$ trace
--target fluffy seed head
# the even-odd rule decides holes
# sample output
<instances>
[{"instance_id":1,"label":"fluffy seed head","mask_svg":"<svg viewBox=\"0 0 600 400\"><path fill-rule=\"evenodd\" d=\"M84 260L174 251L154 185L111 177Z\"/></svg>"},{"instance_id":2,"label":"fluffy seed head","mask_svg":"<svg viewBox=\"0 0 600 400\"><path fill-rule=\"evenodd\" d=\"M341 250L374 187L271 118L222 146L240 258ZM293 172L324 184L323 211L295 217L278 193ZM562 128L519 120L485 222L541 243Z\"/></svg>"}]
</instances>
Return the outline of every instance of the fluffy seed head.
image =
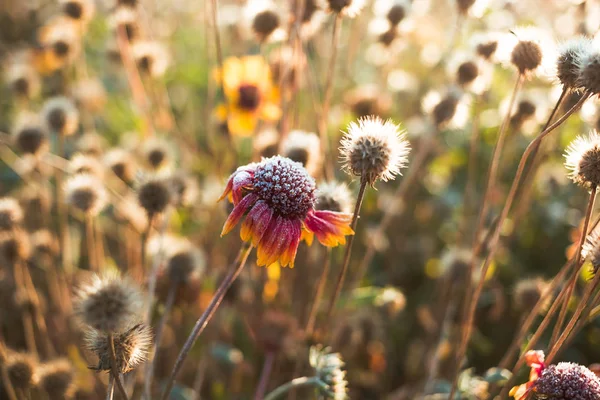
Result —
<instances>
[{"instance_id":1,"label":"fluffy seed head","mask_svg":"<svg viewBox=\"0 0 600 400\"><path fill-rule=\"evenodd\" d=\"M313 346L310 348L309 359L310 365L316 370L317 377L329 387L322 393L335 400L343 400L348 399L347 390L346 372L342 368L344 367L344 363L338 353L330 353L328 348L324 348L321 346Z\"/></svg>"},{"instance_id":2,"label":"fluffy seed head","mask_svg":"<svg viewBox=\"0 0 600 400\"><path fill-rule=\"evenodd\" d=\"M206 261L204 253L197 247L186 240L180 240L175 242L176 245L167 250L166 272L172 283L183 284L187 283L191 278L195 278L201 275L205 269Z\"/></svg>"},{"instance_id":3,"label":"fluffy seed head","mask_svg":"<svg viewBox=\"0 0 600 400\"><path fill-rule=\"evenodd\" d=\"M42 365L39 371L39 386L44 390L51 400L57 400L69 398L74 390L74 372L70 362L66 359L59 359Z\"/></svg>"},{"instance_id":4,"label":"fluffy seed head","mask_svg":"<svg viewBox=\"0 0 600 400\"><path fill-rule=\"evenodd\" d=\"M55 97L46 101L42 110L43 118L49 131L54 132L60 135L69 136L74 134L78 128L79 116L78 112L73 102L69 99L65 97Z\"/></svg>"},{"instance_id":5,"label":"fluffy seed head","mask_svg":"<svg viewBox=\"0 0 600 400\"><path fill-rule=\"evenodd\" d=\"M118 148L116 148L109 151L104 158L104 164L120 179L127 183L134 181L136 169L130 153L125 150Z\"/></svg>"},{"instance_id":6,"label":"fluffy seed head","mask_svg":"<svg viewBox=\"0 0 600 400\"><path fill-rule=\"evenodd\" d=\"M400 169L406 166L407 158L410 148L406 135L399 127L390 120L384 121L378 117L366 117L350 123L347 131L341 141L340 151L344 169L351 175L359 176L372 186L379 179L386 181L394 179L396 175L400 173Z\"/></svg>"},{"instance_id":7,"label":"fluffy seed head","mask_svg":"<svg viewBox=\"0 0 600 400\"><path fill-rule=\"evenodd\" d=\"M67 17L77 22L84 23L88 22L93 16L95 9L95 3L91 0L61 0L63 12Z\"/></svg>"},{"instance_id":8,"label":"fluffy seed head","mask_svg":"<svg viewBox=\"0 0 600 400\"><path fill-rule=\"evenodd\" d=\"M541 64L542 58L542 51L538 44L532 41L519 41L519 42L512 51L511 61L517 68L521 74L523 74L529 71L534 70Z\"/></svg>"},{"instance_id":9,"label":"fluffy seed head","mask_svg":"<svg viewBox=\"0 0 600 400\"><path fill-rule=\"evenodd\" d=\"M167 182L170 188L172 197L173 204L180 207L183 206L190 206L197 200L199 193L198 183L196 179L184 171L178 171L168 177Z\"/></svg>"},{"instance_id":10,"label":"fluffy seed head","mask_svg":"<svg viewBox=\"0 0 600 400\"><path fill-rule=\"evenodd\" d=\"M587 54L580 59L578 65L578 77L577 86L585 89L594 94L600 93L600 51L595 51Z\"/></svg>"},{"instance_id":11,"label":"fluffy seed head","mask_svg":"<svg viewBox=\"0 0 600 400\"><path fill-rule=\"evenodd\" d=\"M477 65L474 61L466 61L459 65L456 74L457 81L459 85L467 85L471 83L476 79L479 74L479 69Z\"/></svg>"},{"instance_id":12,"label":"fluffy seed head","mask_svg":"<svg viewBox=\"0 0 600 400\"><path fill-rule=\"evenodd\" d=\"M317 175L322 164L321 145L319 137L315 133L298 130L293 130L288 135L282 145L282 155L294 161L301 163L306 169L311 176Z\"/></svg>"},{"instance_id":13,"label":"fluffy seed head","mask_svg":"<svg viewBox=\"0 0 600 400\"><path fill-rule=\"evenodd\" d=\"M562 362L555 365L550 365L542 371L541 375L535 382L533 388L534 397L538 397L548 400L595 400L600 398L600 378L586 367L574 363Z\"/></svg>"},{"instance_id":14,"label":"fluffy seed head","mask_svg":"<svg viewBox=\"0 0 600 400\"><path fill-rule=\"evenodd\" d=\"M37 364L34 358L27 354L21 353L12 353L7 357L6 364L7 371L10 381L15 389L27 390L36 383L36 372Z\"/></svg>"},{"instance_id":15,"label":"fluffy seed head","mask_svg":"<svg viewBox=\"0 0 600 400\"><path fill-rule=\"evenodd\" d=\"M600 268L600 229L594 229L588 236L582 248L581 254L582 260L588 260L592 265L595 274Z\"/></svg>"},{"instance_id":16,"label":"fluffy seed head","mask_svg":"<svg viewBox=\"0 0 600 400\"><path fill-rule=\"evenodd\" d=\"M114 344L116 363L118 372L122 374L126 373L134 369L146 361L149 350L152 344L152 331L148 326L142 323L137 323L132 326L128 327L125 331L114 336ZM95 330L88 330L85 337L86 345L89 350L97 355L98 359L98 365L92 369L99 371L106 371L110 370L110 354L108 336Z\"/></svg>"},{"instance_id":17,"label":"fluffy seed head","mask_svg":"<svg viewBox=\"0 0 600 400\"><path fill-rule=\"evenodd\" d=\"M559 80L565 88L575 89L580 88L580 67L582 60L592 53L593 49L592 40L584 36L579 36L569 40L560 46L558 50L558 56L556 64L556 73Z\"/></svg>"},{"instance_id":18,"label":"fluffy seed head","mask_svg":"<svg viewBox=\"0 0 600 400\"><path fill-rule=\"evenodd\" d=\"M58 254L59 249L59 245L57 240L55 236L49 231L45 229L40 230L36 231L31 235L31 241L33 250L36 255L41 255L45 256L54 257Z\"/></svg>"},{"instance_id":19,"label":"fluffy seed head","mask_svg":"<svg viewBox=\"0 0 600 400\"><path fill-rule=\"evenodd\" d=\"M146 141L144 145L142 150L144 158L147 163L152 169L157 170L171 164L173 157L171 150L170 144L162 139L154 139Z\"/></svg>"},{"instance_id":20,"label":"fluffy seed head","mask_svg":"<svg viewBox=\"0 0 600 400\"><path fill-rule=\"evenodd\" d=\"M589 189L600 185L600 136L596 131L592 131L588 136L578 136L567 148L565 164L566 168L570 171L569 176L576 184Z\"/></svg>"},{"instance_id":21,"label":"fluffy seed head","mask_svg":"<svg viewBox=\"0 0 600 400\"><path fill-rule=\"evenodd\" d=\"M321 0L324 9L330 12L343 15L348 17L353 18L358 15L364 6L365 2L364 0Z\"/></svg>"},{"instance_id":22,"label":"fluffy seed head","mask_svg":"<svg viewBox=\"0 0 600 400\"><path fill-rule=\"evenodd\" d=\"M158 77L162 76L165 72L169 65L170 59L167 50L160 43L149 41L144 41L138 40L132 44L131 49L133 56L140 71L144 76Z\"/></svg>"},{"instance_id":23,"label":"fluffy seed head","mask_svg":"<svg viewBox=\"0 0 600 400\"><path fill-rule=\"evenodd\" d=\"M280 20L279 16L275 11L267 9L260 12L255 15L252 24L252 29L256 35L261 39L259 40L264 40L270 36L280 25Z\"/></svg>"},{"instance_id":24,"label":"fluffy seed head","mask_svg":"<svg viewBox=\"0 0 600 400\"><path fill-rule=\"evenodd\" d=\"M21 229L15 229L8 231L0 232L0 258L10 265L11 265L20 260L27 260L30 255L30 243L29 236Z\"/></svg>"},{"instance_id":25,"label":"fluffy seed head","mask_svg":"<svg viewBox=\"0 0 600 400\"><path fill-rule=\"evenodd\" d=\"M107 202L107 195L104 187L101 181L96 177L90 174L79 174L70 178L65 184L65 189L66 202L73 207L90 216L95 216L104 208Z\"/></svg>"},{"instance_id":26,"label":"fluffy seed head","mask_svg":"<svg viewBox=\"0 0 600 400\"><path fill-rule=\"evenodd\" d=\"M410 7L410 2L399 1L394 3L385 16L392 26L398 25L406 16L407 12L407 8Z\"/></svg>"},{"instance_id":27,"label":"fluffy seed head","mask_svg":"<svg viewBox=\"0 0 600 400\"><path fill-rule=\"evenodd\" d=\"M545 31L534 27L518 27L508 35L504 35L502 39L503 44L501 58L515 66L520 74L533 74L539 70L544 73L548 73L553 66L548 64L549 62L554 63L556 59L553 55L555 50L554 45Z\"/></svg>"},{"instance_id":28,"label":"fluffy seed head","mask_svg":"<svg viewBox=\"0 0 600 400\"><path fill-rule=\"evenodd\" d=\"M297 218L304 219L309 210L314 206L315 196L315 184L314 179L310 176L302 165L287 158L279 156L275 156L270 158L264 159L257 166L253 179L254 192L261 200L265 201L276 214L292 218Z\"/></svg>"},{"instance_id":29,"label":"fluffy seed head","mask_svg":"<svg viewBox=\"0 0 600 400\"><path fill-rule=\"evenodd\" d=\"M126 278L121 277L116 274L104 274L102 277L95 275L90 283L82 287L78 292L75 307L77 315L83 323L95 329L105 333L120 333L124 331L130 321L139 317L143 303L142 296L138 288Z\"/></svg>"},{"instance_id":30,"label":"fluffy seed head","mask_svg":"<svg viewBox=\"0 0 600 400\"><path fill-rule=\"evenodd\" d=\"M163 178L155 177L151 177L141 184L137 190L138 203L144 208L149 216L152 216L163 212L171 202L171 197L172 197L168 183Z\"/></svg>"},{"instance_id":31,"label":"fluffy seed head","mask_svg":"<svg viewBox=\"0 0 600 400\"><path fill-rule=\"evenodd\" d=\"M326 210L338 212L349 213L352 211L352 196L347 186L347 185L334 181L329 182L324 182L318 186L315 209L320 210Z\"/></svg>"},{"instance_id":32,"label":"fluffy seed head","mask_svg":"<svg viewBox=\"0 0 600 400\"><path fill-rule=\"evenodd\" d=\"M24 115L16 125L13 131L13 141L15 145L22 153L27 154L38 155L46 151L49 145L46 131L42 125L37 122L37 118L30 119Z\"/></svg>"},{"instance_id":33,"label":"fluffy seed head","mask_svg":"<svg viewBox=\"0 0 600 400\"><path fill-rule=\"evenodd\" d=\"M109 18L109 23L112 28L116 30L123 29L128 40L133 41L137 39L141 36L141 30L138 22L139 16L134 8L126 6L116 7Z\"/></svg>"},{"instance_id":34,"label":"fluffy seed head","mask_svg":"<svg viewBox=\"0 0 600 400\"><path fill-rule=\"evenodd\" d=\"M18 62L9 64L6 69L6 81L14 94L21 98L31 98L36 96L40 90L40 78L35 68L28 63L20 61Z\"/></svg>"},{"instance_id":35,"label":"fluffy seed head","mask_svg":"<svg viewBox=\"0 0 600 400\"><path fill-rule=\"evenodd\" d=\"M91 156L79 153L74 155L71 159L68 166L68 172L73 175L82 174L88 174L97 178L101 180L104 175L104 171L103 167L96 157Z\"/></svg>"},{"instance_id":36,"label":"fluffy seed head","mask_svg":"<svg viewBox=\"0 0 600 400\"><path fill-rule=\"evenodd\" d=\"M547 291L549 284L539 277L534 279L527 279L519 281L515 287L514 292L514 301L516 309L522 312L526 312L530 311ZM546 310L546 306L542 306L542 310Z\"/></svg>"},{"instance_id":37,"label":"fluffy seed head","mask_svg":"<svg viewBox=\"0 0 600 400\"><path fill-rule=\"evenodd\" d=\"M5 197L0 199L0 231L12 230L17 227L22 223L23 217L23 212L20 205L14 198Z\"/></svg>"}]
</instances>

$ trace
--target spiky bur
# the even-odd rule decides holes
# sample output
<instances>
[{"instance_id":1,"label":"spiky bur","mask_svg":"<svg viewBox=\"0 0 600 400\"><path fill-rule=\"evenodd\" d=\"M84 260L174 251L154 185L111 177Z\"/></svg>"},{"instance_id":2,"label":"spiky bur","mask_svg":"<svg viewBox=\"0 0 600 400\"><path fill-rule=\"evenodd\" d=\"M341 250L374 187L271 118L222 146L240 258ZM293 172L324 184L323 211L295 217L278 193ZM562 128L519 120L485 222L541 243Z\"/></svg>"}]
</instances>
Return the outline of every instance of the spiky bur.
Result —
<instances>
[{"instance_id":1,"label":"spiky bur","mask_svg":"<svg viewBox=\"0 0 600 400\"><path fill-rule=\"evenodd\" d=\"M128 327L125 331L114 336L114 344L117 372L121 374L127 373L146 361L149 350L152 344L152 332L150 328L142 323L137 323L132 326ZM108 336L100 332L93 330L87 330L85 337L86 347L98 357L98 362L97 366L91 368L97 371L107 371L111 369L110 362L110 352Z\"/></svg>"},{"instance_id":2,"label":"spiky bur","mask_svg":"<svg viewBox=\"0 0 600 400\"><path fill-rule=\"evenodd\" d=\"M11 383L15 389L26 390L36 384L36 379L37 361L30 355L23 353L9 353L6 362L7 372Z\"/></svg>"},{"instance_id":3,"label":"spiky bur","mask_svg":"<svg viewBox=\"0 0 600 400\"><path fill-rule=\"evenodd\" d=\"M184 171L177 171L166 178L171 193L173 204L179 207L186 207L192 205L197 200L199 193L198 183L194 177Z\"/></svg>"},{"instance_id":4,"label":"spiky bur","mask_svg":"<svg viewBox=\"0 0 600 400\"><path fill-rule=\"evenodd\" d=\"M65 184L65 199L69 205L89 216L96 216L106 206L107 200L107 195L103 183L96 177L90 174L78 174L69 179Z\"/></svg>"},{"instance_id":5,"label":"spiky bur","mask_svg":"<svg viewBox=\"0 0 600 400\"><path fill-rule=\"evenodd\" d=\"M71 362L66 359L59 359L41 365L38 375L39 377L39 387L45 391L50 400L70 399L75 389L75 384L74 380L75 376Z\"/></svg>"},{"instance_id":6,"label":"spiky bur","mask_svg":"<svg viewBox=\"0 0 600 400\"><path fill-rule=\"evenodd\" d=\"M431 118L436 127L440 129L444 127L451 122L457 113L459 104L464 94L463 91L456 88L451 88L439 101L431 110Z\"/></svg>"},{"instance_id":7,"label":"spiky bur","mask_svg":"<svg viewBox=\"0 0 600 400\"><path fill-rule=\"evenodd\" d=\"M23 212L20 205L14 198L5 197L0 199L0 231L5 231L14 229L18 227L22 223L23 217Z\"/></svg>"},{"instance_id":8,"label":"spiky bur","mask_svg":"<svg viewBox=\"0 0 600 400\"><path fill-rule=\"evenodd\" d=\"M533 71L541 65L543 55L541 47L536 42L529 40L521 40L515 46L511 54L511 63L518 69L519 73L524 74L528 72Z\"/></svg>"},{"instance_id":9,"label":"spiky bur","mask_svg":"<svg viewBox=\"0 0 600 400\"><path fill-rule=\"evenodd\" d=\"M558 50L558 56L556 64L556 71L557 77L562 84L564 88L571 89L577 89L581 88L582 83L580 79L580 71L579 67L584 59L593 52L593 43L591 39L584 36L579 36L569 40L560 46Z\"/></svg>"},{"instance_id":10,"label":"spiky bur","mask_svg":"<svg viewBox=\"0 0 600 400\"><path fill-rule=\"evenodd\" d=\"M76 314L84 324L102 332L116 334L124 331L132 319L137 319L143 311L143 299L138 287L129 280L114 273L101 276L94 275L91 282L81 287L78 292L75 307Z\"/></svg>"},{"instance_id":11,"label":"spiky bur","mask_svg":"<svg viewBox=\"0 0 600 400\"><path fill-rule=\"evenodd\" d=\"M151 177L140 184L137 190L137 196L139 204L145 209L148 215L152 216L163 212L171 202L172 197L169 186L165 179L158 177Z\"/></svg>"},{"instance_id":12,"label":"spiky bur","mask_svg":"<svg viewBox=\"0 0 600 400\"><path fill-rule=\"evenodd\" d=\"M540 278L536 278L532 279L527 279L519 281L514 288L513 300L516 309L521 312L527 312L533 309L538 302L548 290L549 286L547 282ZM547 308L548 302L541 306L541 310L545 310Z\"/></svg>"},{"instance_id":13,"label":"spiky bur","mask_svg":"<svg viewBox=\"0 0 600 400\"><path fill-rule=\"evenodd\" d=\"M565 165L569 171L569 177L578 185L587 189L600 185L600 136L596 131L592 131L588 136L579 136L571 143L567 149L565 157Z\"/></svg>"},{"instance_id":14,"label":"spiky bur","mask_svg":"<svg viewBox=\"0 0 600 400\"><path fill-rule=\"evenodd\" d=\"M280 26L281 22L279 14L275 11L275 4L270 3L266 3L264 7L256 12L252 19L251 28L261 42L268 39L270 35L274 33L276 29Z\"/></svg>"},{"instance_id":15,"label":"spiky bur","mask_svg":"<svg viewBox=\"0 0 600 400\"><path fill-rule=\"evenodd\" d=\"M548 400L595 400L600 399L600 378L586 367L574 363L562 362L555 365L551 365L545 368L532 386L533 397Z\"/></svg>"},{"instance_id":16,"label":"spiky bur","mask_svg":"<svg viewBox=\"0 0 600 400\"><path fill-rule=\"evenodd\" d=\"M82 174L88 174L102 180L104 176L104 169L102 165L96 157L95 157L79 153L73 156L69 162L68 167L68 172L73 175Z\"/></svg>"},{"instance_id":17,"label":"spiky bur","mask_svg":"<svg viewBox=\"0 0 600 400\"><path fill-rule=\"evenodd\" d=\"M79 116L77 109L71 100L65 97L55 97L46 101L42 110L43 118L48 130L57 134L65 136L69 136L74 134L78 128Z\"/></svg>"},{"instance_id":18,"label":"spiky bur","mask_svg":"<svg viewBox=\"0 0 600 400\"><path fill-rule=\"evenodd\" d=\"M372 186L379 179L386 181L394 179L407 164L407 157L410 150L410 146L403 131L395 124L389 120L385 121L378 117L366 117L350 123L341 141L340 151L344 170L352 175L359 176Z\"/></svg>"},{"instance_id":19,"label":"spiky bur","mask_svg":"<svg viewBox=\"0 0 600 400\"><path fill-rule=\"evenodd\" d=\"M330 399L337 400L343 400L348 399L347 388L346 373L343 369L344 363L338 353L330 353L328 348L324 348L321 346L314 346L310 348L309 359L310 364L316 371L317 377L327 386L327 390L321 390L323 395Z\"/></svg>"},{"instance_id":20,"label":"spiky bur","mask_svg":"<svg viewBox=\"0 0 600 400\"><path fill-rule=\"evenodd\" d=\"M353 200L347 185L334 181L322 183L318 186L315 207L318 210L326 210L338 212L348 213L352 212Z\"/></svg>"}]
</instances>

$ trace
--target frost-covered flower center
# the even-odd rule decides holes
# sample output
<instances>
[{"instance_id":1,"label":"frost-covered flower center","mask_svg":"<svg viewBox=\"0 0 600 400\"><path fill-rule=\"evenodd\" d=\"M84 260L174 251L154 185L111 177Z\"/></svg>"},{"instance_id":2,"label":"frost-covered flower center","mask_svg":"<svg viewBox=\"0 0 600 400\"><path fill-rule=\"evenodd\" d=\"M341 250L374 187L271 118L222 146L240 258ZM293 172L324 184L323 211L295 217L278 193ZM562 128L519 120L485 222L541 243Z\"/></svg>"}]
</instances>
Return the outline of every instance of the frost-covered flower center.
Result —
<instances>
[{"instance_id":1,"label":"frost-covered flower center","mask_svg":"<svg viewBox=\"0 0 600 400\"><path fill-rule=\"evenodd\" d=\"M265 201L277 214L287 218L304 218L310 209L313 207L315 199L315 182L308 174L301 164L282 157L275 157L264 160L257 168L253 180L254 193L261 199Z\"/></svg>"}]
</instances>

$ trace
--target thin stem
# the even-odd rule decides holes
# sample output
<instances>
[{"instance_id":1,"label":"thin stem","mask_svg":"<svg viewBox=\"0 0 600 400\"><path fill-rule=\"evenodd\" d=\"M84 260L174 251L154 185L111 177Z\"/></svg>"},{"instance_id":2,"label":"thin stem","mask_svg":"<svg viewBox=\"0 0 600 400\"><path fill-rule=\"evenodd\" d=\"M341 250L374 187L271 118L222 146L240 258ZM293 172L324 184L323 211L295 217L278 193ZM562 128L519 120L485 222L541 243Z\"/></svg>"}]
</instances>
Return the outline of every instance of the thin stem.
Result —
<instances>
[{"instance_id":1,"label":"thin stem","mask_svg":"<svg viewBox=\"0 0 600 400\"><path fill-rule=\"evenodd\" d=\"M323 387L323 384L318 377L299 377L301 378L296 378L289 382L280 386L267 395L263 400L275 400L279 398L291 389L296 388L304 387L308 386Z\"/></svg>"},{"instance_id":2,"label":"thin stem","mask_svg":"<svg viewBox=\"0 0 600 400\"><path fill-rule=\"evenodd\" d=\"M271 351L266 354L258 385L256 391L254 399L257 400L263 400L271 373L274 364L275 358L275 353Z\"/></svg>"},{"instance_id":3,"label":"thin stem","mask_svg":"<svg viewBox=\"0 0 600 400\"><path fill-rule=\"evenodd\" d=\"M88 257L88 263L90 271L98 273L99 271L99 267L96 261L96 247L94 242L93 225L93 216L86 216L84 224L85 224L85 233L87 249Z\"/></svg>"},{"instance_id":4,"label":"thin stem","mask_svg":"<svg viewBox=\"0 0 600 400\"><path fill-rule=\"evenodd\" d=\"M218 288L208 307L197 321L192 331L188 337L182 349L179 354L167 383L164 391L161 397L162 400L167 400L174 384L175 379L191 349L208 324L221 303L227 292L230 287L244 267L253 247L254 246L250 245L236 268L232 268Z\"/></svg>"},{"instance_id":5,"label":"thin stem","mask_svg":"<svg viewBox=\"0 0 600 400\"><path fill-rule=\"evenodd\" d=\"M482 278L486 276L490 264L494 257L498 247L498 243L501 229L511 207L518 186L521 179L526 161L535 147L551 132L560 125L572 114L579 109L592 93L586 92L578 102L566 113L554 123L549 126L538 135L527 147L522 156L514 178L506 201L499 217L498 222L489 242L489 252L483 264L478 285L476 288L470 301L469 313L466 316L463 337L457 353L456 362L458 367L461 365L471 333L472 326L479 297L482 291L485 280ZM455 377L451 394L455 393L458 376L458 372ZM475 263L474 256L471 265Z\"/></svg>"},{"instance_id":6,"label":"thin stem","mask_svg":"<svg viewBox=\"0 0 600 400\"><path fill-rule=\"evenodd\" d=\"M331 249L327 247L327 252L325 262L320 275L312 306L310 310L309 315L305 329L305 333L306 337L310 337L314 332L316 318L320 303L322 299L324 292L331 265Z\"/></svg>"},{"instance_id":7,"label":"thin stem","mask_svg":"<svg viewBox=\"0 0 600 400\"><path fill-rule=\"evenodd\" d=\"M597 187L595 185L591 190L584 219L583 227L581 233L576 255L575 256L575 268L579 270L581 259L581 254L583 246L588 235L588 230L589 224L593 211L597 191ZM575 274L567 287L567 293L563 302L559 317L553 331L550 342L550 347L554 345L563 326L568 310L569 301L576 285L578 275Z\"/></svg>"},{"instance_id":8,"label":"thin stem","mask_svg":"<svg viewBox=\"0 0 600 400\"><path fill-rule=\"evenodd\" d=\"M165 303L163 314L160 321L155 330L154 349L154 355L152 360L147 368L148 368L145 378L144 385L144 397L147 399L151 399L151 391L152 379L155 366L164 328L174 304L179 284L173 283L170 286Z\"/></svg>"},{"instance_id":9,"label":"thin stem","mask_svg":"<svg viewBox=\"0 0 600 400\"><path fill-rule=\"evenodd\" d=\"M401 204L409 190L418 179L419 174L423 171L423 167L435 144L438 131L437 130L422 140L425 141L419 147L413 159L406 175L401 181L392 197L396 204ZM371 262L376 252L374 247L375 241L368 241L365 254L356 270L357 271L352 282L351 288L356 288L360 283L366 273ZM387 207L384 211L381 221L375 231L377 236L383 235L390 224L393 220L395 215L396 207Z\"/></svg>"},{"instance_id":10,"label":"thin stem","mask_svg":"<svg viewBox=\"0 0 600 400\"><path fill-rule=\"evenodd\" d=\"M328 125L329 109L333 91L333 83L335 72L335 68L339 43L342 18L341 14L337 14L335 18L332 32L331 49L331 56L329 62L325 86L324 90L325 90L321 115L319 121L319 133L321 141L321 147L326 160L329 160L324 163L324 171L326 179L332 179L334 175L332 160L335 158L331 156L327 129Z\"/></svg>"},{"instance_id":11,"label":"thin stem","mask_svg":"<svg viewBox=\"0 0 600 400\"><path fill-rule=\"evenodd\" d=\"M100 225L100 220L97 218L93 220L93 228L95 247L95 256L96 262L99 268L104 266L105 259L104 242L103 231Z\"/></svg>"},{"instance_id":12,"label":"thin stem","mask_svg":"<svg viewBox=\"0 0 600 400\"><path fill-rule=\"evenodd\" d=\"M68 213L64 199L63 186L64 176L64 172L57 168L55 172L56 186L56 195L59 230L63 268L68 271L72 272L73 268L72 263L70 239L68 225ZM57 153L59 157L65 158L65 138L63 134L58 134L58 144Z\"/></svg>"},{"instance_id":13,"label":"thin stem","mask_svg":"<svg viewBox=\"0 0 600 400\"><path fill-rule=\"evenodd\" d=\"M354 234L349 237L346 247L342 267L338 277L333 297L331 299L327 313L327 323L330 322L336 304L340 296L349 265L352 248L356 234ZM357 221L364 197L367 184L367 180L363 177L361 181L359 192L356 200L351 225L352 230L356 232Z\"/></svg>"},{"instance_id":14,"label":"thin stem","mask_svg":"<svg viewBox=\"0 0 600 400\"><path fill-rule=\"evenodd\" d=\"M121 381L117 367L115 352L114 339L113 334L109 332L107 339L108 339L109 349L110 364L111 368L111 373L115 381L120 394L124 400L129 400L126 392Z\"/></svg>"},{"instance_id":15,"label":"thin stem","mask_svg":"<svg viewBox=\"0 0 600 400\"><path fill-rule=\"evenodd\" d=\"M8 396L9 400L17 400L17 396L16 395L15 390L9 377L6 367L4 364L0 366L0 372L2 376L2 378L3 386L4 390Z\"/></svg>"},{"instance_id":16,"label":"thin stem","mask_svg":"<svg viewBox=\"0 0 600 400\"><path fill-rule=\"evenodd\" d=\"M202 387L206 374L207 363L205 357L202 357L198 365L194 382L193 389L193 396L191 400L195 400L199 399Z\"/></svg>"},{"instance_id":17,"label":"thin stem","mask_svg":"<svg viewBox=\"0 0 600 400\"><path fill-rule=\"evenodd\" d=\"M107 389L106 400L113 400L114 392L114 380L112 374L110 374L108 380L108 385Z\"/></svg>"}]
</instances>

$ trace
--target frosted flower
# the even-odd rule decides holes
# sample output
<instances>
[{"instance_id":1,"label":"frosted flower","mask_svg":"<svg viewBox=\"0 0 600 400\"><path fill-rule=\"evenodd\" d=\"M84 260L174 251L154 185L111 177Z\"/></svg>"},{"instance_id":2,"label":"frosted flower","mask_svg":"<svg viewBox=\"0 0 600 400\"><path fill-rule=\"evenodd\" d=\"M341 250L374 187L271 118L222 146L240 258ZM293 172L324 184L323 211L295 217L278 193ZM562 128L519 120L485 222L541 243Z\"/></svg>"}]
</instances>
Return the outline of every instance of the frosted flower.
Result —
<instances>
[{"instance_id":1,"label":"frosted flower","mask_svg":"<svg viewBox=\"0 0 600 400\"><path fill-rule=\"evenodd\" d=\"M534 384L532 390L534 397L542 398L548 400L596 400L600 398L600 378L586 367L574 363L562 362L555 365L551 365L545 368Z\"/></svg>"}]
</instances>

